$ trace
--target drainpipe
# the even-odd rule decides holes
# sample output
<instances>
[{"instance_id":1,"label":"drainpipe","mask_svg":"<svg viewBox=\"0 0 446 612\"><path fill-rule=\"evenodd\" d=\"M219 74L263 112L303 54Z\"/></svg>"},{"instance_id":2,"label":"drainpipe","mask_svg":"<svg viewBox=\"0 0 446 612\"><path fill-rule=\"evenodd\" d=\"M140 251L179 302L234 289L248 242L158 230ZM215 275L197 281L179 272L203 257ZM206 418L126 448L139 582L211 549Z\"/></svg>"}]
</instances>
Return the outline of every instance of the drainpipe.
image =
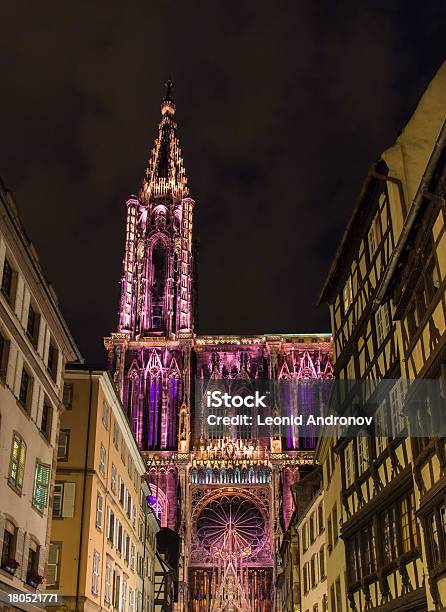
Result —
<instances>
[{"instance_id":1,"label":"drainpipe","mask_svg":"<svg viewBox=\"0 0 446 612\"><path fill-rule=\"evenodd\" d=\"M81 518L79 542L78 563L77 572L76 587L75 608L76 612L78 610L80 583L80 577L81 561L84 527L85 502L86 492L86 483L88 468L88 459L90 435L90 430L92 407L92 389L93 385L92 374L92 369L89 367L89 378L90 382L89 389L89 405L88 414L87 437L85 451L85 455L83 473L83 490L82 495Z\"/></svg>"},{"instance_id":2,"label":"drainpipe","mask_svg":"<svg viewBox=\"0 0 446 612\"><path fill-rule=\"evenodd\" d=\"M376 309L380 304L387 290L397 266L401 255L405 247L410 233L424 198L443 149L446 142L446 120L442 127L427 165L415 197L405 220L403 228L396 247L391 256L389 263L373 300L373 309Z\"/></svg>"}]
</instances>

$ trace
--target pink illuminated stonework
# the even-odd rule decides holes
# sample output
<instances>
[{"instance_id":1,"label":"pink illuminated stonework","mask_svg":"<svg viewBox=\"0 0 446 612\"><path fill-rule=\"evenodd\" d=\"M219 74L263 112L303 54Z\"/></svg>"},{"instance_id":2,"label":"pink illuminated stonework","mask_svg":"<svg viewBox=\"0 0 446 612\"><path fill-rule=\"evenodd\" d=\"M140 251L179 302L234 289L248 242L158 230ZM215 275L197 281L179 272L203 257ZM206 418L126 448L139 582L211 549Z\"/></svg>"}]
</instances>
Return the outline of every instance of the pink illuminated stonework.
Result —
<instances>
[{"instance_id":1,"label":"pink illuminated stonework","mask_svg":"<svg viewBox=\"0 0 446 612\"><path fill-rule=\"evenodd\" d=\"M147 460L147 478L151 494L149 500L162 525L180 535L178 611L236 610L270 612L272 606L279 535L287 527L293 511L293 500L290 487L312 464L316 438L310 434L303 438L292 425L285 430L273 430L268 438L259 436L255 426L208 430L197 410L197 381L223 381L228 388L238 384L249 388L253 381L298 381L298 391L286 399L291 414L307 409L313 398L313 382L332 378L330 335L283 334L261 334L253 336L199 336L195 324L196 303L193 228L195 201L190 197L174 119L175 109L169 86L161 107L161 119L140 192L126 201L127 215L118 330L105 340L110 366L138 443Z\"/></svg>"}]
</instances>

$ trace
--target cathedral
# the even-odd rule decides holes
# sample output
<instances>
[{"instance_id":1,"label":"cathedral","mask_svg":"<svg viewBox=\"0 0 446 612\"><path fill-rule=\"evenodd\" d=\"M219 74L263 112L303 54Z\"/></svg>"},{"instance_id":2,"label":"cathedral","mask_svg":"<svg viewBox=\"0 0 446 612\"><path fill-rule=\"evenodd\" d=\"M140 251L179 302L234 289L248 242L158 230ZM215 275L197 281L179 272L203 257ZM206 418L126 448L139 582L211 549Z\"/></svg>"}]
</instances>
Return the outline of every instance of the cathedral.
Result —
<instances>
[{"instance_id":1,"label":"cathedral","mask_svg":"<svg viewBox=\"0 0 446 612\"><path fill-rule=\"evenodd\" d=\"M242 386L248 389L256 382L295 381L301 390L298 397L288 397L290 414L297 413L315 382L333 378L330 334L199 335L197 327L196 263L193 228L196 203L190 193L178 138L174 103L169 82L162 104L158 131L139 193L126 201L126 224L118 330L105 340L111 370L139 446L147 462L147 478L151 494L148 500L162 525L179 535L178 588L175 610L200 612L217 611L271 612L281 539L295 507L290 487L311 468L316 440L313 436L302 437L294 426L273 428L270 436L260 436L255 425L207 427L200 411L206 391L216 382L229 390Z\"/></svg>"}]
</instances>

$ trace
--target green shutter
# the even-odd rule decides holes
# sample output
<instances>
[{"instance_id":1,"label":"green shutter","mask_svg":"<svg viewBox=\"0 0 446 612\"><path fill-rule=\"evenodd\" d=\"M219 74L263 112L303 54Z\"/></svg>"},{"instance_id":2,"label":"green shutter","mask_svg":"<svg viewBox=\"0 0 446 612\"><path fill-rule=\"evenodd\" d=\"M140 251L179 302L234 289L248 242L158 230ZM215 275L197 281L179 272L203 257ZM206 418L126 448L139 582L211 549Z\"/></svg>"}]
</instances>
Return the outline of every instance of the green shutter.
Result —
<instances>
[{"instance_id":1,"label":"green shutter","mask_svg":"<svg viewBox=\"0 0 446 612\"><path fill-rule=\"evenodd\" d=\"M41 511L43 511L47 503L48 489L50 477L50 466L38 463L36 465L35 482L33 499L33 503L35 507Z\"/></svg>"}]
</instances>

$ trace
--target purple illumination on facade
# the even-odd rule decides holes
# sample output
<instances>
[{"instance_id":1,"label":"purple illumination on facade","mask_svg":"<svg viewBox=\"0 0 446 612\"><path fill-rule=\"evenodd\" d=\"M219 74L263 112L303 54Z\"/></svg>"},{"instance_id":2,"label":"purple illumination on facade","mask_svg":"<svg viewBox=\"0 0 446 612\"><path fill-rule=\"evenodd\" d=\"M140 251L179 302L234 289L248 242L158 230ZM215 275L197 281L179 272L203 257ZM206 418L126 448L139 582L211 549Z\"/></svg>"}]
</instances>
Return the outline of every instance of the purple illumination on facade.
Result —
<instances>
[{"instance_id":1,"label":"purple illumination on facade","mask_svg":"<svg viewBox=\"0 0 446 612\"><path fill-rule=\"evenodd\" d=\"M200 610L209 593L218 593L219 600L212 603L212 609L224 609L225 598L239 597L246 610L269 612L273 586L275 549L277 542L272 524L288 525L294 509L290 486L311 466L316 440L313 434L303 438L297 425L278 427L261 439L256 424L205 429L197 380L223 382L229 389L251 391L255 381L272 383L284 397L287 415L308 414L315 399L316 382L333 378L331 337L324 335L199 336L195 331L195 263L192 237L195 202L189 195L174 118L175 108L169 90L161 106L161 118L140 193L126 201L127 214L118 331L105 340L111 370L127 411L137 442L147 461L146 479L150 488L149 504L164 526L178 532L182 540L178 612Z\"/></svg>"}]
</instances>

